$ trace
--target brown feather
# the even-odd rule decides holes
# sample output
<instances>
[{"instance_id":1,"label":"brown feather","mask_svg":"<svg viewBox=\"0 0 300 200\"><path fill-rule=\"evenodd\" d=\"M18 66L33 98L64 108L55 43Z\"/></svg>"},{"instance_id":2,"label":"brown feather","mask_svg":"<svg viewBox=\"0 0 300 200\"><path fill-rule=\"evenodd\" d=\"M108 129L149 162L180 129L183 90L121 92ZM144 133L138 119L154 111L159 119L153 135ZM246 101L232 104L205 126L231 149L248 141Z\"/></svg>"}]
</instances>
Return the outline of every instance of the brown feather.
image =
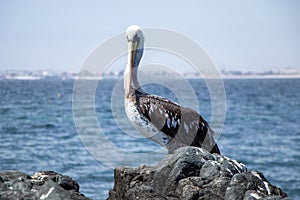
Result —
<instances>
[{"instance_id":1,"label":"brown feather","mask_svg":"<svg viewBox=\"0 0 300 200\"><path fill-rule=\"evenodd\" d=\"M142 94L137 96L137 105L140 111L147 119L151 123L159 130L168 136L172 139L171 143L174 142L192 146L201 147L213 153L220 153L219 149L213 138L213 132L210 128L207 122L195 111L191 109L179 106L179 105L167 99L153 95L146 94Z\"/></svg>"}]
</instances>

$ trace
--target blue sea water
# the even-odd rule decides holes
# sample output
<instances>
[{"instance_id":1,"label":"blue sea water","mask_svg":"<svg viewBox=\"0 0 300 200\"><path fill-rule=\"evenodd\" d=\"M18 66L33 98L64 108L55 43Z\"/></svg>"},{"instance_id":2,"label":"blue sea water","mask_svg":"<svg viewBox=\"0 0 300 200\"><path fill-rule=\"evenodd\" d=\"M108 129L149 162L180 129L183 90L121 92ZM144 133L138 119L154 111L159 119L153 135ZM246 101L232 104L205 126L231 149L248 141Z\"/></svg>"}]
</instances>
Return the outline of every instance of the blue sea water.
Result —
<instances>
[{"instance_id":1,"label":"blue sea water","mask_svg":"<svg viewBox=\"0 0 300 200\"><path fill-rule=\"evenodd\" d=\"M75 125L72 107L74 80L0 80L0 170L19 170L31 174L39 170L53 170L72 177L80 183L80 192L93 199L107 199L108 191L113 185L113 169L105 164L101 159L93 154L82 139L83 132L94 131L88 129L92 122L83 112L82 117L86 117L85 124L86 129L78 131ZM229 79L224 81L227 100L226 102L227 110L225 123L221 136L218 141L222 154L245 163L249 169L255 169L261 171L272 183L281 187L288 194L291 199L300 199L300 79ZM113 79L107 79L101 81L96 90L94 99L95 105L86 105L92 107L105 135L115 147L125 151L132 152L153 151L159 147L149 140L138 136L130 124L118 116L124 116L122 104L122 93L115 88L119 81ZM200 103L201 114L209 121L211 112L210 95L203 80L191 79L190 83L193 88ZM178 101L176 94L162 86L151 84L146 86L144 90ZM148 159L150 164L155 164L165 155L161 153ZM143 164L142 158L131 161L130 165L135 166ZM110 154L111 160L122 160L118 154ZM120 96L120 99L115 99L113 95ZM127 165L129 161L122 161Z\"/></svg>"}]
</instances>

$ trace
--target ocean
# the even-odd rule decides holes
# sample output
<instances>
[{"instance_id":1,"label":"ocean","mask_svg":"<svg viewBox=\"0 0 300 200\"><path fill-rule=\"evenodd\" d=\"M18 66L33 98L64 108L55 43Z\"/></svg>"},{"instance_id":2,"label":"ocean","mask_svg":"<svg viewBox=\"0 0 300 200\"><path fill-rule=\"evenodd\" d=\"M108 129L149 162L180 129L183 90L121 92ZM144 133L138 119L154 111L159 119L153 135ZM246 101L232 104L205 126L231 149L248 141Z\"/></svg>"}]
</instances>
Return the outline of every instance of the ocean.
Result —
<instances>
[{"instance_id":1,"label":"ocean","mask_svg":"<svg viewBox=\"0 0 300 200\"><path fill-rule=\"evenodd\" d=\"M85 102L92 102L93 105L87 104L79 108L73 105L78 95L84 103L85 99L84 94L78 94L73 89L75 80L45 79L39 80L0 80L0 170L18 170L32 175L35 171L52 170L72 177L80 183L80 192L93 199L107 199L109 189L113 188L113 167L124 165L137 166L143 164L156 164L166 153L157 145L140 135L124 117L123 96L119 81L115 79L107 79L101 80L101 84L91 80L86 80L87 84L98 85L95 91L90 92L95 96ZM222 154L244 163L249 170L254 169L262 172L270 182L282 188L291 199L300 199L300 83L300 79L225 79L224 83L226 94L226 117L222 132L217 142ZM204 81L200 79L191 79L189 82L199 103L199 111L206 120L210 121L212 105L209 91ZM146 91L178 101L180 97L168 88L158 84L149 84L144 87ZM114 150L110 151L105 149L106 144L109 150L112 146ZM141 153L148 156L132 156ZM189 102L188 94L184 99ZM170 83L176 85L176 81ZM95 118L98 123L95 126ZM93 140L87 140L90 136ZM101 128L101 133L97 129ZM103 148L93 148L98 146Z\"/></svg>"}]
</instances>

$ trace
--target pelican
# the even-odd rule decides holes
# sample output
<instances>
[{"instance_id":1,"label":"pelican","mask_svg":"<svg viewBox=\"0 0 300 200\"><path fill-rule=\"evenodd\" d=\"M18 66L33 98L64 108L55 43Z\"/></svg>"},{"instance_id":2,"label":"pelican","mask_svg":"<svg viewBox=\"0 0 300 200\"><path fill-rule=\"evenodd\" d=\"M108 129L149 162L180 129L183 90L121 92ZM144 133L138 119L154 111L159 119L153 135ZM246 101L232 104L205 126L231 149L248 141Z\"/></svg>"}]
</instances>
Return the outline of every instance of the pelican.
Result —
<instances>
[{"instance_id":1,"label":"pelican","mask_svg":"<svg viewBox=\"0 0 300 200\"><path fill-rule=\"evenodd\" d=\"M159 144L168 150L169 154L173 152L177 149L184 146L191 146L200 147L207 150L212 153L220 154L220 151L213 137L214 133L207 122L194 110L181 106L174 102L162 97L146 93L141 87L137 78L137 74L140 61L143 55L144 45L144 35L138 25L132 25L127 28L126 32L128 45L128 62L124 74L124 80L125 110L128 118L136 129L148 138Z\"/></svg>"}]
</instances>

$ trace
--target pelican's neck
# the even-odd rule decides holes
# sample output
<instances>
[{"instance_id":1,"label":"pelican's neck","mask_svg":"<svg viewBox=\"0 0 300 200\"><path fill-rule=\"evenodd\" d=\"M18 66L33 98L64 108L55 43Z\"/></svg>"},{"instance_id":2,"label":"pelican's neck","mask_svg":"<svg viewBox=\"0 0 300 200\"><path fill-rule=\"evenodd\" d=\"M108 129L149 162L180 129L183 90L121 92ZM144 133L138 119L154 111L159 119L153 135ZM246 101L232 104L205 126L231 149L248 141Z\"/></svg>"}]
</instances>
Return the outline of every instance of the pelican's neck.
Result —
<instances>
[{"instance_id":1,"label":"pelican's neck","mask_svg":"<svg viewBox=\"0 0 300 200\"><path fill-rule=\"evenodd\" d=\"M127 98L132 95L133 95L136 90L141 90L141 88L138 82L137 77L137 67L134 68L130 67L131 66L127 64L126 69L124 73L124 84L125 98Z\"/></svg>"},{"instance_id":2,"label":"pelican's neck","mask_svg":"<svg viewBox=\"0 0 300 200\"><path fill-rule=\"evenodd\" d=\"M138 79L138 66L142 56L142 49L138 50L135 52L129 47L128 52L128 60L124 74L124 85L125 99L130 97L130 96L134 95L135 91L137 91L137 90L142 92L142 90L139 84ZM132 55L135 53L135 55L135 56Z\"/></svg>"}]
</instances>

